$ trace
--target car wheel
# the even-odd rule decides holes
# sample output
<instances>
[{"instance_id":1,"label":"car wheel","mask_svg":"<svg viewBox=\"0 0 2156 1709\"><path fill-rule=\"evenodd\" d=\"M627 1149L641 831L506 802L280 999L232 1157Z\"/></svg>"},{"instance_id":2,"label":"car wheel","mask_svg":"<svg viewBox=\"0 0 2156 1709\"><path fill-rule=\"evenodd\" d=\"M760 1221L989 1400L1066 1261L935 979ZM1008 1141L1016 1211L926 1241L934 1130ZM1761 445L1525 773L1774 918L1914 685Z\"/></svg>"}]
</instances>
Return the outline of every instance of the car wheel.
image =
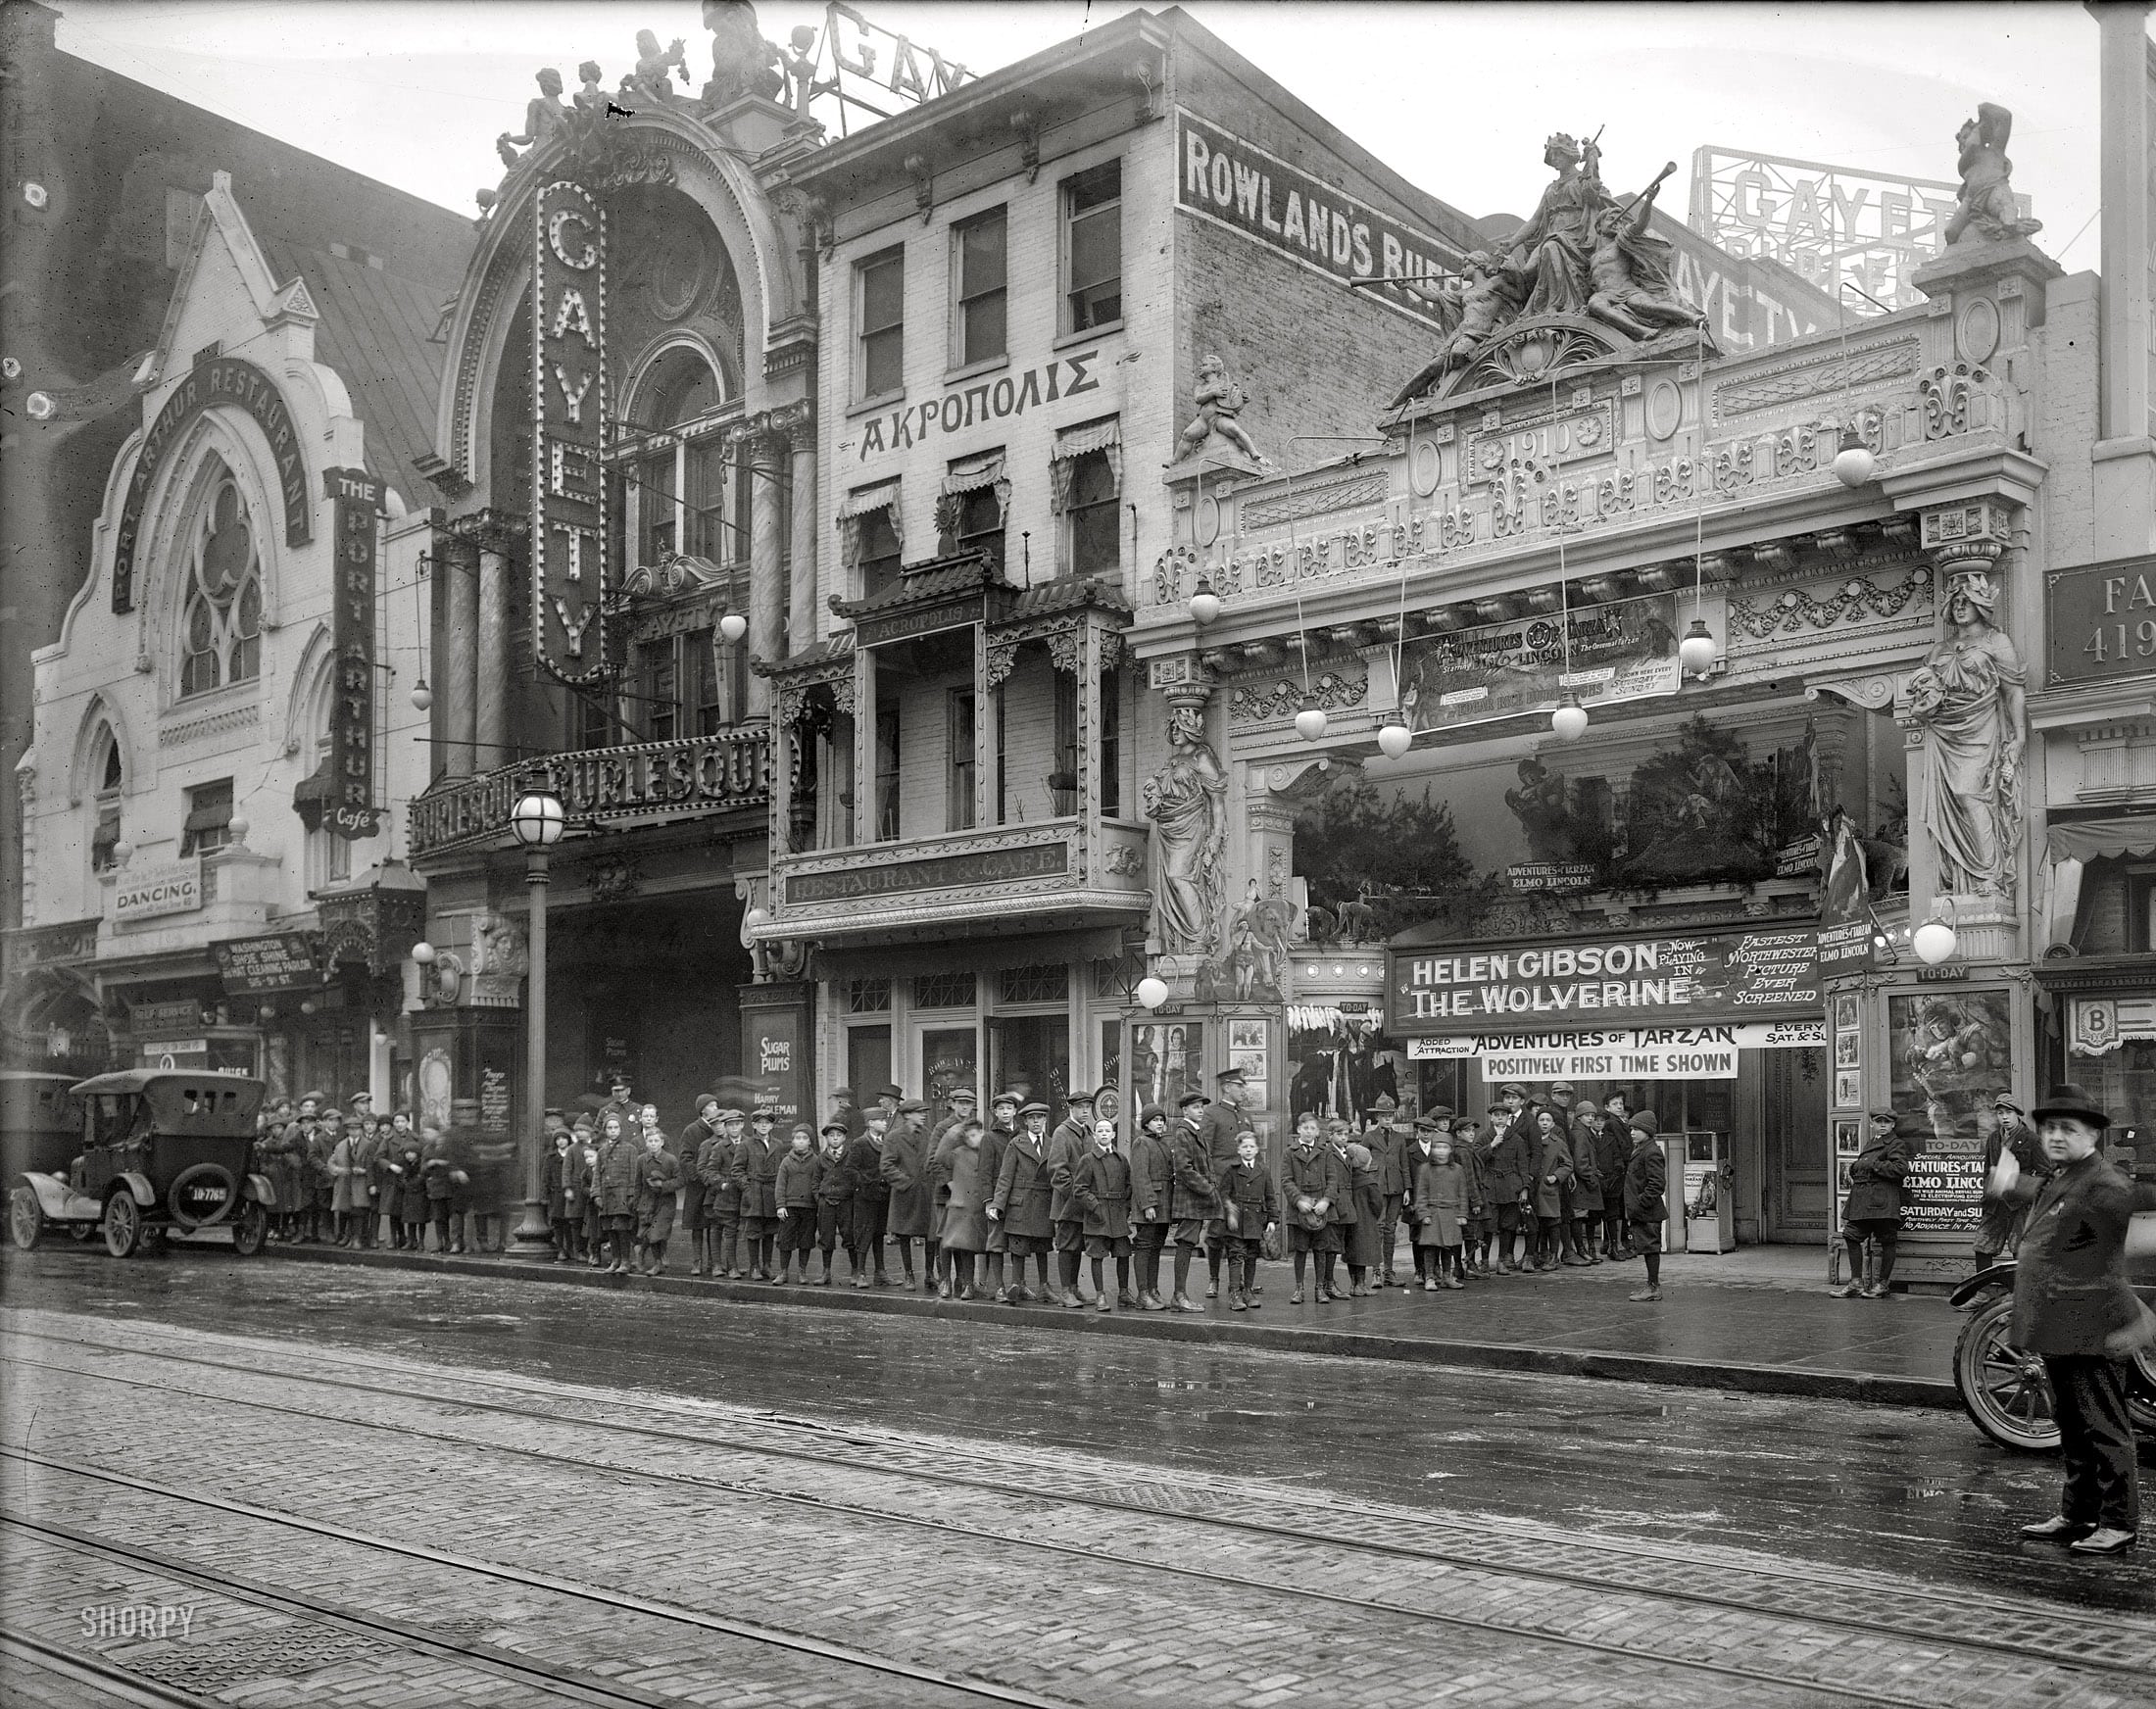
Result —
<instances>
[{"instance_id":1,"label":"car wheel","mask_svg":"<svg viewBox=\"0 0 2156 1709\"><path fill-rule=\"evenodd\" d=\"M1972 1313L1957 1339L1953 1362L1953 1381L1961 1401L1978 1428L1992 1440L2013 1450L2036 1453L2056 1452L2060 1440L2052 1393L2041 1359L2012 1346L2008 1341L2013 1311L2012 1295L2000 1294Z\"/></svg>"},{"instance_id":2,"label":"car wheel","mask_svg":"<svg viewBox=\"0 0 2156 1709\"><path fill-rule=\"evenodd\" d=\"M240 1256L254 1256L262 1251L266 1243L268 1231L268 1213L259 1202L251 1200L244 1204L233 1226L233 1243L235 1252Z\"/></svg>"},{"instance_id":3,"label":"car wheel","mask_svg":"<svg viewBox=\"0 0 2156 1709\"><path fill-rule=\"evenodd\" d=\"M43 1222L41 1205L33 1189L25 1185L19 1185L11 1190L9 1207L9 1233L14 1245L22 1251L31 1250L39 1241Z\"/></svg>"},{"instance_id":4,"label":"car wheel","mask_svg":"<svg viewBox=\"0 0 2156 1709\"><path fill-rule=\"evenodd\" d=\"M106 1246L113 1256L123 1258L133 1253L140 1244L143 1231L141 1213L129 1191L123 1185L108 1198L101 1227Z\"/></svg>"}]
</instances>

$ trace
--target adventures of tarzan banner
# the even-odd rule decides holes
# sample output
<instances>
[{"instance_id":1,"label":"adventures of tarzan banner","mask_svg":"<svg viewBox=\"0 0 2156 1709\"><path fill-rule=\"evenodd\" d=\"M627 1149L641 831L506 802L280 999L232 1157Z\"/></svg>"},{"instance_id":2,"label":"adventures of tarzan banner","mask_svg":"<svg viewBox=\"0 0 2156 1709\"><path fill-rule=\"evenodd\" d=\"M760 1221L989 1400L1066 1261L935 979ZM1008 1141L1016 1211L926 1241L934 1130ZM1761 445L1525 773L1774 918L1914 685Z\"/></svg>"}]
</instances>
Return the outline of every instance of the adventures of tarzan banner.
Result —
<instances>
[{"instance_id":1,"label":"adventures of tarzan banner","mask_svg":"<svg viewBox=\"0 0 2156 1709\"><path fill-rule=\"evenodd\" d=\"M1519 715L1550 712L1572 696L1586 707L1676 694L1681 685L1675 594L1657 595L1464 629L1406 644L1401 659L1401 701L1408 726L1416 731L1447 728Z\"/></svg>"}]
</instances>

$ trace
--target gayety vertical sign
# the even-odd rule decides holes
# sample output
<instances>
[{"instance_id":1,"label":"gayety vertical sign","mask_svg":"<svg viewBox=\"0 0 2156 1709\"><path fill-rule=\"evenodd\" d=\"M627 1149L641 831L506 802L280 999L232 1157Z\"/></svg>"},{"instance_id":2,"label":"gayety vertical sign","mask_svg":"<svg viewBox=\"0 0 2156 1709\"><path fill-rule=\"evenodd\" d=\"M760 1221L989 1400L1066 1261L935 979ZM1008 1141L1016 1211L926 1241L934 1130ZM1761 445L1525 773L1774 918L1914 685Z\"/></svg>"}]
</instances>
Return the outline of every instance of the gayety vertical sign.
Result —
<instances>
[{"instance_id":1,"label":"gayety vertical sign","mask_svg":"<svg viewBox=\"0 0 2156 1709\"><path fill-rule=\"evenodd\" d=\"M375 621L378 574L378 520L383 509L384 483L359 469L330 468L324 474L326 492L334 507L334 595L331 635L335 681L329 730L331 794L323 812L323 823L335 834L350 841L374 836L379 828L380 810L375 805Z\"/></svg>"},{"instance_id":2,"label":"gayety vertical sign","mask_svg":"<svg viewBox=\"0 0 2156 1709\"><path fill-rule=\"evenodd\" d=\"M539 663L564 682L587 681L605 669L607 653L602 599L608 583L606 496L602 458L608 402L605 367L606 224L604 212L586 188L559 179L545 185L535 198L533 513L531 540L534 643Z\"/></svg>"}]
</instances>

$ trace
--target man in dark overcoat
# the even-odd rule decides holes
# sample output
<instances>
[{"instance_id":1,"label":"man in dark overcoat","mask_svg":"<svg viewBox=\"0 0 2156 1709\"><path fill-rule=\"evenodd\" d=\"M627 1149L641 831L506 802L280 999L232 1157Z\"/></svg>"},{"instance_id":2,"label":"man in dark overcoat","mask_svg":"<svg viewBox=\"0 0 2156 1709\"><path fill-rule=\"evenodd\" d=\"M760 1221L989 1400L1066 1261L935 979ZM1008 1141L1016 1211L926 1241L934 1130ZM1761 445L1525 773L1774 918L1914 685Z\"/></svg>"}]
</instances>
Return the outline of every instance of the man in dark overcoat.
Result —
<instances>
[{"instance_id":1,"label":"man in dark overcoat","mask_svg":"<svg viewBox=\"0 0 2156 1709\"><path fill-rule=\"evenodd\" d=\"M1216 1098L1204 1107L1200 1129L1206 1154L1206 1178L1214 1183L1237 1161L1240 1134L1251 1125L1241 1110L1247 1095L1247 1082L1243 1070L1231 1066L1216 1075ZM1206 1248L1208 1273L1206 1299L1217 1298L1228 1239L1217 1209L1209 1221Z\"/></svg>"},{"instance_id":2,"label":"man in dark overcoat","mask_svg":"<svg viewBox=\"0 0 2156 1709\"><path fill-rule=\"evenodd\" d=\"M1079 1291L1080 1266L1083 1253L1085 1210L1076 1194L1076 1170L1093 1147L1094 1093L1075 1088L1066 1095L1066 1115L1049 1137L1048 1161L1053 1185L1051 1215L1059 1285L1054 1296L1058 1304L1074 1308L1082 1302Z\"/></svg>"},{"instance_id":3,"label":"man in dark overcoat","mask_svg":"<svg viewBox=\"0 0 2156 1709\"><path fill-rule=\"evenodd\" d=\"M1513 1272L1515 1240L1526 1232L1532 1246L1533 1210L1523 1209L1523 1199L1535 1180L1539 1151L1534 1120L1535 1107L1523 1086L1508 1084L1500 1088L1498 1110L1492 1115L1498 1134L1491 1154L1491 1183L1493 1211L1497 1231L1498 1271ZM1518 1267L1525 1270L1531 1252L1522 1250Z\"/></svg>"},{"instance_id":4,"label":"man in dark overcoat","mask_svg":"<svg viewBox=\"0 0 2156 1709\"><path fill-rule=\"evenodd\" d=\"M2067 1544L2079 1555L2114 1555L2132 1548L2137 1539L2138 1506L2136 1444L2127 1402L2125 1360L2156 1339L2156 1316L2136 1297L2126 1272L2126 1237L2136 1203L2135 1188L2098 1149L2111 1118L2082 1087L2066 1082L2032 1112L2051 1176L2041 1181L2023 1175L2010 1149L2001 1156L1986 1184L1987 1196L2029 1209L2016 1271L2011 1345L2041 1358L2051 1388L2066 1468L2060 1515L2020 1528L2024 1538Z\"/></svg>"}]
</instances>

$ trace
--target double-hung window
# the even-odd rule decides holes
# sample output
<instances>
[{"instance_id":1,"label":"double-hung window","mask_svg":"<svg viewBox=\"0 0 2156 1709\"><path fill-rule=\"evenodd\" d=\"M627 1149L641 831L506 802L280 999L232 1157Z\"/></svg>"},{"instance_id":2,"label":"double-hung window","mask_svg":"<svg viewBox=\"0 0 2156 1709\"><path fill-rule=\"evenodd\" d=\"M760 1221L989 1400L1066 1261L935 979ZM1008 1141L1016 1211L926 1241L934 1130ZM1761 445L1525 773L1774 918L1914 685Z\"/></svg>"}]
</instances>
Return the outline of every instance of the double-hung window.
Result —
<instances>
[{"instance_id":1,"label":"double-hung window","mask_svg":"<svg viewBox=\"0 0 2156 1709\"><path fill-rule=\"evenodd\" d=\"M999 207L953 226L956 326L954 357L962 368L1004 357L1007 351L1006 209Z\"/></svg>"},{"instance_id":2,"label":"double-hung window","mask_svg":"<svg viewBox=\"0 0 2156 1709\"><path fill-rule=\"evenodd\" d=\"M1073 333L1117 323L1122 319L1120 160L1107 162L1065 179L1061 186L1063 232L1063 331Z\"/></svg>"},{"instance_id":3,"label":"double-hung window","mask_svg":"<svg viewBox=\"0 0 2156 1709\"><path fill-rule=\"evenodd\" d=\"M234 799L232 779L225 779L197 786L187 792L189 808L183 824L180 854L183 858L212 852L226 846L230 839L229 825L233 816Z\"/></svg>"},{"instance_id":4,"label":"double-hung window","mask_svg":"<svg viewBox=\"0 0 2156 1709\"><path fill-rule=\"evenodd\" d=\"M903 389L904 289L904 247L888 250L856 265L857 349L856 397L864 400L895 394Z\"/></svg>"}]
</instances>

